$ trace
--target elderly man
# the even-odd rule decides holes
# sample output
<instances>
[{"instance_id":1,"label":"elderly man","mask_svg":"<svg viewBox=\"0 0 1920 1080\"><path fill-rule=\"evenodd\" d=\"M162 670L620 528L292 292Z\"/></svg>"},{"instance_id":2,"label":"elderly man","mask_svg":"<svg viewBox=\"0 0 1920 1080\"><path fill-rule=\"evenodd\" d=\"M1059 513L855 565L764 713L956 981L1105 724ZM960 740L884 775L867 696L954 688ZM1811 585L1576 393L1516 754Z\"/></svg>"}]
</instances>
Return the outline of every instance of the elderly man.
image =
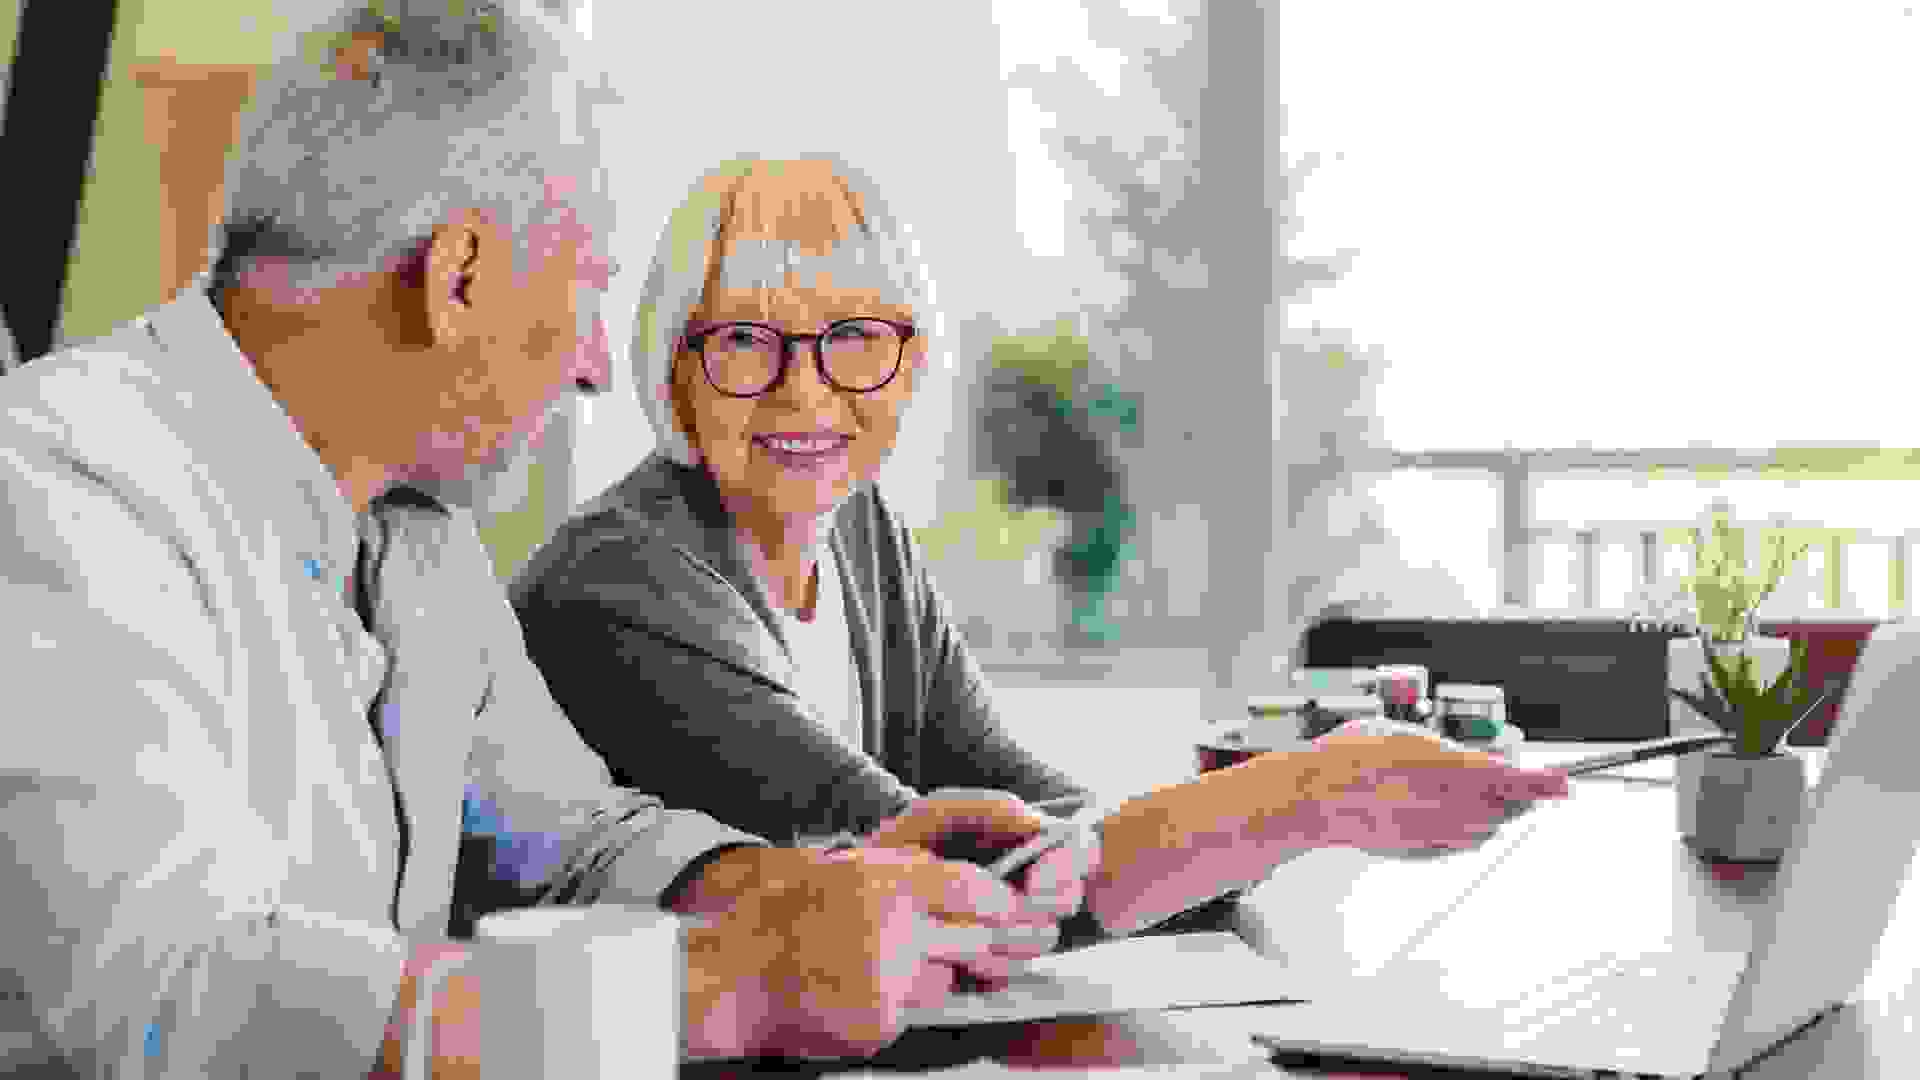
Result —
<instances>
[{"instance_id":1,"label":"elderly man","mask_svg":"<svg viewBox=\"0 0 1920 1080\"><path fill-rule=\"evenodd\" d=\"M471 470L524 443L558 393L602 387L608 363L596 308L610 268L600 247L612 224L596 146L573 138L585 94L570 34L535 11L486 6L449 18L447 3L387 3L383 15L343 14L333 64L288 60L255 102L229 170L220 257L207 282L98 341L40 359L0 380L0 647L13 736L0 766L0 969L8 973L0 1038L37 1056L8 1062L9 1075L348 1076L394 1068L418 973L461 947L448 939L449 914L541 901L657 904L707 917L687 934L685 1037L689 1055L871 1051L897 1034L901 1007L939 1001L959 964L984 956L1016 898L977 868L910 852L777 850L706 817L615 786L548 698L458 501ZM470 1062L481 985L457 973L434 1003L437 1065Z\"/></svg>"}]
</instances>

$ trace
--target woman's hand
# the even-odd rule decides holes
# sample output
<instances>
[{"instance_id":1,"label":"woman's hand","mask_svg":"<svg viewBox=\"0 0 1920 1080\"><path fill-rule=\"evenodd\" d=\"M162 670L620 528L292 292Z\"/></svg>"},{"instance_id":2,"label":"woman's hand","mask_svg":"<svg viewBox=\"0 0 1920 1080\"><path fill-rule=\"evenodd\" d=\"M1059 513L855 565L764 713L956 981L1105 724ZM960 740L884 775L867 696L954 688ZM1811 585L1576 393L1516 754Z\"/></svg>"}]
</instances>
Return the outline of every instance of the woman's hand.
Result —
<instances>
[{"instance_id":1,"label":"woman's hand","mask_svg":"<svg viewBox=\"0 0 1920 1080\"><path fill-rule=\"evenodd\" d=\"M1313 754L1326 759L1307 807L1315 840L1321 845L1400 853L1472 847L1535 800L1568 796L1568 778L1557 770L1514 767L1492 754L1464 748L1418 726L1358 720L1316 740Z\"/></svg>"},{"instance_id":2,"label":"woman's hand","mask_svg":"<svg viewBox=\"0 0 1920 1080\"><path fill-rule=\"evenodd\" d=\"M1010 793L971 789L946 789L919 800L900 815L882 824L868 839L869 846L916 849L937 854L952 854L964 849L983 854L1007 851L1059 822L1039 813ZM964 970L986 989L996 988L1024 962L1051 951L1057 941L1057 922L1081 909L1087 877L1098 863L1098 835L1090 828L1077 831L1076 841L1038 858L1023 875L1015 874L1020 907L986 959L963 965Z\"/></svg>"}]
</instances>

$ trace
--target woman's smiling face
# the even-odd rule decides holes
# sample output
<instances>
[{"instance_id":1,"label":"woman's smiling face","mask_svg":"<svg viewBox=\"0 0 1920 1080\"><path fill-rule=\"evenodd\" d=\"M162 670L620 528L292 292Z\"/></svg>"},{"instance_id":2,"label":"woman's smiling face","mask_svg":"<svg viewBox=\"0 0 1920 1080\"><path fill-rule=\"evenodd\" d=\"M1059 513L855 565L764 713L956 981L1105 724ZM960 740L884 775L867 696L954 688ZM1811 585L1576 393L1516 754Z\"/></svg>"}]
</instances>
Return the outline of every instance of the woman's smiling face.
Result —
<instances>
[{"instance_id":1,"label":"woman's smiling face","mask_svg":"<svg viewBox=\"0 0 1920 1080\"><path fill-rule=\"evenodd\" d=\"M898 348L899 368L885 384L866 392L837 387L823 378L813 339L793 344L783 378L765 393L744 398L720 391L707 376L711 367L726 385L727 353L751 343L750 330L720 330L708 336L700 352L683 343L674 358L673 396L680 425L714 479L736 520L750 526L791 527L831 513L859 483L870 481L896 443L902 410L910 400L926 353L925 333L917 332ZM861 226L856 202L830 175L792 169L760 178L736 195L733 213L714 244L724 254L686 328L695 332L729 321L764 324L786 334L819 335L841 319L878 319L913 326L917 317ZM843 328L842 341L828 352L867 340L857 328ZM830 367L843 384L857 383L830 359Z\"/></svg>"}]
</instances>

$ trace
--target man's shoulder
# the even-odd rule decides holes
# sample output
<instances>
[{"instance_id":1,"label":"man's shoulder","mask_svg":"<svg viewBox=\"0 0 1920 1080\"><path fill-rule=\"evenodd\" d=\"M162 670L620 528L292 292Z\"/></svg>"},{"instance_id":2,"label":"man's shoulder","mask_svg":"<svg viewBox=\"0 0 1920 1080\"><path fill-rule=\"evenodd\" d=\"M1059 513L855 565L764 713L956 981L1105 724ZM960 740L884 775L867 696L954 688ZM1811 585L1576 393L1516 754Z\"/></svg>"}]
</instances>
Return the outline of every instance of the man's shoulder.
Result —
<instances>
[{"instance_id":1,"label":"man's shoulder","mask_svg":"<svg viewBox=\"0 0 1920 1080\"><path fill-rule=\"evenodd\" d=\"M55 468L76 471L93 482L133 488L169 503L180 496L197 459L195 439L217 409L198 410L188 389L167 384L151 363L158 346L142 321L134 321L105 336L42 356L0 378L0 445L28 468Z\"/></svg>"},{"instance_id":2,"label":"man's shoulder","mask_svg":"<svg viewBox=\"0 0 1920 1080\"><path fill-rule=\"evenodd\" d=\"M157 346L143 318L127 323L98 338L70 345L20 366L0 379L0 415L13 420L60 420L76 423L113 409L117 419L131 418L127 405L142 403L155 380L150 360Z\"/></svg>"}]
</instances>

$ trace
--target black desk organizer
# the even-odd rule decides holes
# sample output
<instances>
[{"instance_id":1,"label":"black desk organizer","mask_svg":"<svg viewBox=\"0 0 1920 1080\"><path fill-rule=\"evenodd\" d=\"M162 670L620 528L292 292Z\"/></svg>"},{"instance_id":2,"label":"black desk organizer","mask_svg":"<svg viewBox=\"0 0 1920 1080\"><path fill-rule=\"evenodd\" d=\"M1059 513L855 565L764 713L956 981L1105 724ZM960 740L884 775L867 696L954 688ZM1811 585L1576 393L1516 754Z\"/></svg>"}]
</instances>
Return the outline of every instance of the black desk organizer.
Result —
<instances>
[{"instance_id":1,"label":"black desk organizer","mask_svg":"<svg viewBox=\"0 0 1920 1080\"><path fill-rule=\"evenodd\" d=\"M1418 664L1429 668L1432 683L1492 684L1505 688L1508 720L1523 729L1529 742L1596 740L1628 742L1662 738L1671 734L1667 673L1668 641L1679 635L1670 630L1637 630L1624 620L1568 619L1409 620L1328 620L1309 628L1301 651L1304 665L1316 668L1372 667L1381 664Z\"/></svg>"}]
</instances>

